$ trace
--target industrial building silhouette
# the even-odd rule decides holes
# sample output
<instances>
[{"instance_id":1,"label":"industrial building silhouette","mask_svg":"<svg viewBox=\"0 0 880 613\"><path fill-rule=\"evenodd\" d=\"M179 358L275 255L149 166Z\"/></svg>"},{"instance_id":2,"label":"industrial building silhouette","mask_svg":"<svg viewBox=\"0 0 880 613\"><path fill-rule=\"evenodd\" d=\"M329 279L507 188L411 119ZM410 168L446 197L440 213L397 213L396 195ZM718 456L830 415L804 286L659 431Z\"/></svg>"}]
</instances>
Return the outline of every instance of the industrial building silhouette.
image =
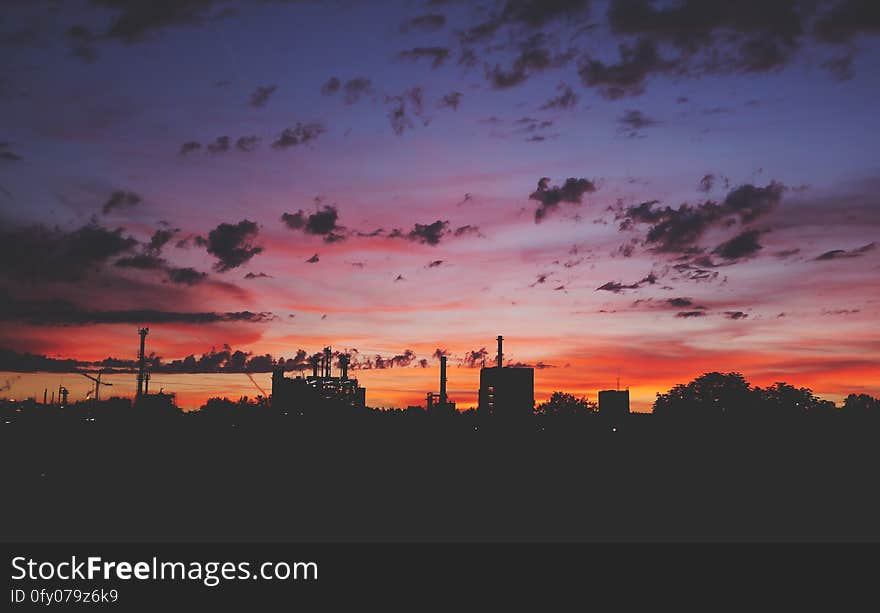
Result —
<instances>
[{"instance_id":1,"label":"industrial building silhouette","mask_svg":"<svg viewBox=\"0 0 880 613\"><path fill-rule=\"evenodd\" d=\"M326 346L322 352L312 357L312 376L285 377L283 363L272 372L272 403L274 407L285 408L296 406L306 407L311 406L309 401L321 400L336 403L356 409L366 409L366 389L360 386L357 379L349 378L348 373L350 358L349 354L339 354L340 376L332 376L332 349Z\"/></svg>"},{"instance_id":2,"label":"industrial building silhouette","mask_svg":"<svg viewBox=\"0 0 880 613\"><path fill-rule=\"evenodd\" d=\"M534 408L534 369L530 367L508 366L503 366L503 337L499 335L497 339L497 354L495 367L482 367L480 373L480 381L478 413L482 415L512 418L532 415Z\"/></svg>"},{"instance_id":3,"label":"industrial building silhouette","mask_svg":"<svg viewBox=\"0 0 880 613\"><path fill-rule=\"evenodd\" d=\"M321 414L328 405L355 410L367 410L366 388L360 385L358 379L349 377L352 356L344 351L335 353L328 346L310 358L311 375L288 376L285 369L286 361L280 358L272 371L272 392L267 399L273 408L287 412L292 410L300 414ZM529 366L504 364L503 337L499 335L497 339L497 352L494 366L486 366L485 359L481 368L476 413L481 416L503 419L529 417L535 413L535 369ZM175 406L175 393L162 391L149 392L150 374L145 344L149 329L145 327L138 327L139 343L137 359L135 407L162 412ZM439 392L427 392L425 414L432 416L448 416L458 414L456 403L448 396L448 357L442 354L439 358ZM599 391L599 412L608 417L617 418L629 414L629 391L616 389ZM93 400L98 401L101 386L113 385L100 379L103 371L98 371L94 376L78 369L77 373L90 379L94 384ZM58 390L59 407L68 405L68 390L62 386ZM337 359L338 375L333 374L333 358ZM55 391L50 404L55 405ZM46 389L43 404L47 405ZM327 416L340 413L331 411Z\"/></svg>"}]
</instances>

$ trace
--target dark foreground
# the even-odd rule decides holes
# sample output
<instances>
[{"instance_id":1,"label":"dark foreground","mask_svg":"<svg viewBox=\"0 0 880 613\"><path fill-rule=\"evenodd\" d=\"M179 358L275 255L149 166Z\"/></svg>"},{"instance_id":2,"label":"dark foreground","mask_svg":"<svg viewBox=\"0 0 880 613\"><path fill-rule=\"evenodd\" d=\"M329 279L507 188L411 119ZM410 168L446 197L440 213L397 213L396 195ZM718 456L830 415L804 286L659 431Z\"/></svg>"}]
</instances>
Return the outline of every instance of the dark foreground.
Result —
<instances>
[{"instance_id":1,"label":"dark foreground","mask_svg":"<svg viewBox=\"0 0 880 613\"><path fill-rule=\"evenodd\" d=\"M3 468L3 503L0 512L0 541L187 540L452 540L835 539L880 540L880 494L877 487L880 452L878 424L829 420L770 426L706 423L692 429L635 415L615 427L600 421L535 421L517 428L471 421L353 419L344 425L279 419L234 425L136 420L120 423L20 424L0 429L0 458Z\"/></svg>"}]
</instances>

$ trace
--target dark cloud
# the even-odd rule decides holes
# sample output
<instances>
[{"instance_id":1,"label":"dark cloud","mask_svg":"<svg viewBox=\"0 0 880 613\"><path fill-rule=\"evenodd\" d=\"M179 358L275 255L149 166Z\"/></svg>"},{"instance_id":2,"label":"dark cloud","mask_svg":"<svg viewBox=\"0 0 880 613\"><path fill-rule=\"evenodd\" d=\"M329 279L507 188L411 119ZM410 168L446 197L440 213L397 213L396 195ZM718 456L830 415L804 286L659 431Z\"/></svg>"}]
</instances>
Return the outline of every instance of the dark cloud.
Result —
<instances>
[{"instance_id":1,"label":"dark cloud","mask_svg":"<svg viewBox=\"0 0 880 613\"><path fill-rule=\"evenodd\" d=\"M759 241L761 232L753 229L744 231L727 241L717 246L712 252L727 260L737 260L753 256L761 250L762 246Z\"/></svg>"},{"instance_id":2,"label":"dark cloud","mask_svg":"<svg viewBox=\"0 0 880 613\"><path fill-rule=\"evenodd\" d=\"M472 235L480 237L485 237L480 231L478 226L467 224L459 227L454 230L453 235L457 237Z\"/></svg>"},{"instance_id":3,"label":"dark cloud","mask_svg":"<svg viewBox=\"0 0 880 613\"><path fill-rule=\"evenodd\" d=\"M119 39L127 43L132 43L143 39L147 35L171 26L186 25L199 25L226 13L213 14L213 10L218 4L213 0L92 0L92 4L112 10L115 14L106 31L106 37Z\"/></svg>"},{"instance_id":4,"label":"dark cloud","mask_svg":"<svg viewBox=\"0 0 880 613\"><path fill-rule=\"evenodd\" d=\"M702 317L706 316L706 312L702 310L693 310L689 311L685 311L679 312L676 315L677 318L695 318Z\"/></svg>"},{"instance_id":5,"label":"dark cloud","mask_svg":"<svg viewBox=\"0 0 880 613\"><path fill-rule=\"evenodd\" d=\"M561 203L581 204L585 194L596 192L597 188L593 182L584 178L567 178L562 186L549 186L550 177L542 177L538 182L537 189L529 195L529 199L540 203L538 208L535 212L535 219L536 223L540 222L549 214L555 211Z\"/></svg>"},{"instance_id":6,"label":"dark cloud","mask_svg":"<svg viewBox=\"0 0 880 613\"><path fill-rule=\"evenodd\" d=\"M297 122L296 127L285 129L277 139L272 143L272 147L276 149L284 149L295 146L304 145L318 138L325 130L324 126L319 123L312 123L304 124Z\"/></svg>"},{"instance_id":7,"label":"dark cloud","mask_svg":"<svg viewBox=\"0 0 880 613\"><path fill-rule=\"evenodd\" d=\"M553 21L563 18L581 20L588 18L591 5L590 0L507 0L502 10L491 15L489 19L474 26L463 32L459 32L459 38L464 43L474 43L484 41L490 38L501 28L507 26L517 28L539 29Z\"/></svg>"},{"instance_id":8,"label":"dark cloud","mask_svg":"<svg viewBox=\"0 0 880 613\"><path fill-rule=\"evenodd\" d=\"M345 104L353 104L359 101L362 96L372 93L372 85L371 80L363 77L356 77L346 82L343 87L344 97Z\"/></svg>"},{"instance_id":9,"label":"dark cloud","mask_svg":"<svg viewBox=\"0 0 880 613\"><path fill-rule=\"evenodd\" d=\"M377 353L372 357L361 357L356 350L351 350L352 357L350 361L350 368L356 370L387 369L395 367L407 367L415 363L417 366L422 367L421 363L416 360L417 357L414 351L408 349L400 354L389 357L385 357Z\"/></svg>"},{"instance_id":10,"label":"dark cloud","mask_svg":"<svg viewBox=\"0 0 880 613\"><path fill-rule=\"evenodd\" d=\"M423 92L421 87L415 87L405 90L401 95L385 96L385 103L392 105L388 113L389 122L395 134L400 135L407 129L413 127L413 122L411 116L421 117L423 109Z\"/></svg>"},{"instance_id":11,"label":"dark cloud","mask_svg":"<svg viewBox=\"0 0 880 613\"><path fill-rule=\"evenodd\" d=\"M131 252L139 242L130 236L125 236L121 228L110 230L99 225L94 220L80 228L70 231L38 225L21 228L0 229L0 276L33 282L48 281L79 281L89 272L100 268L111 259Z\"/></svg>"},{"instance_id":12,"label":"dark cloud","mask_svg":"<svg viewBox=\"0 0 880 613\"><path fill-rule=\"evenodd\" d=\"M738 220L743 226L765 215L780 203L785 189L784 185L774 181L762 188L747 183L730 191L722 202L708 201L696 205L682 204L679 208L659 207L656 200L624 208L617 215L621 230L628 230L639 224L644 224L649 226L643 243L658 252L685 253L699 250L699 241L710 227L727 227Z\"/></svg>"},{"instance_id":13,"label":"dark cloud","mask_svg":"<svg viewBox=\"0 0 880 613\"><path fill-rule=\"evenodd\" d=\"M517 86L523 83L532 76L552 68L558 68L564 66L573 56L572 52L554 52L546 46L548 42L546 36L542 34L536 34L520 45L520 50L509 68L503 68L499 63L487 69L486 76L493 88L498 89L505 89Z\"/></svg>"},{"instance_id":14,"label":"dark cloud","mask_svg":"<svg viewBox=\"0 0 880 613\"><path fill-rule=\"evenodd\" d=\"M174 284L193 286L207 279L207 274L190 267L169 267L166 268L167 279Z\"/></svg>"},{"instance_id":15,"label":"dark cloud","mask_svg":"<svg viewBox=\"0 0 880 613\"><path fill-rule=\"evenodd\" d=\"M70 302L62 300L30 301L14 301L0 294L0 319L8 321L18 321L36 325L56 326L96 324L184 323L191 324L205 324L226 322L253 323L262 323L270 321L275 317L270 313L256 313L248 311L236 312L188 312L164 311L149 309L123 310L92 310L82 308Z\"/></svg>"},{"instance_id":16,"label":"dark cloud","mask_svg":"<svg viewBox=\"0 0 880 613\"><path fill-rule=\"evenodd\" d=\"M113 192L106 202L102 205L102 213L106 215L112 211L118 209L129 208L138 205L142 203L142 199L137 193L122 190L118 190Z\"/></svg>"},{"instance_id":17,"label":"dark cloud","mask_svg":"<svg viewBox=\"0 0 880 613\"><path fill-rule=\"evenodd\" d=\"M164 269L166 262L163 258L153 255L144 253L121 258L115 261L114 265L123 268L130 268L142 270L159 270Z\"/></svg>"},{"instance_id":18,"label":"dark cloud","mask_svg":"<svg viewBox=\"0 0 880 613\"><path fill-rule=\"evenodd\" d=\"M679 53L677 60L679 71L728 72L732 71L753 72L767 71L785 65L798 49L804 31L807 3L787 2L765 2L758 0L721 1L708 3L697 0L686 0L675 4L658 6L649 0L613 0L609 6L608 18L612 31L618 34L645 37L653 41L671 43Z\"/></svg>"},{"instance_id":19,"label":"dark cloud","mask_svg":"<svg viewBox=\"0 0 880 613\"><path fill-rule=\"evenodd\" d=\"M499 18L504 22L521 24L535 28L540 28L559 18L588 18L591 5L591 0L507 0Z\"/></svg>"},{"instance_id":20,"label":"dark cloud","mask_svg":"<svg viewBox=\"0 0 880 613\"><path fill-rule=\"evenodd\" d=\"M238 150L244 152L250 152L256 149L259 144L261 139L254 135L250 136L243 136L238 138L235 145Z\"/></svg>"},{"instance_id":21,"label":"dark cloud","mask_svg":"<svg viewBox=\"0 0 880 613\"><path fill-rule=\"evenodd\" d=\"M698 282L710 282L716 280L719 275L718 271L705 268L689 262L684 262L673 266L673 270L677 273L678 277L684 280Z\"/></svg>"},{"instance_id":22,"label":"dark cloud","mask_svg":"<svg viewBox=\"0 0 880 613\"><path fill-rule=\"evenodd\" d=\"M529 287L534 287L540 284L544 284L547 280L549 276L548 274L544 273L542 273L537 276L535 281L531 284L530 283Z\"/></svg>"},{"instance_id":23,"label":"dark cloud","mask_svg":"<svg viewBox=\"0 0 880 613\"><path fill-rule=\"evenodd\" d=\"M306 260L304 261L307 263L312 263L310 264L316 263L320 261L319 255L316 252L314 255Z\"/></svg>"},{"instance_id":24,"label":"dark cloud","mask_svg":"<svg viewBox=\"0 0 880 613\"><path fill-rule=\"evenodd\" d=\"M158 255L158 249L152 249L145 244L143 253L119 258L114 263L115 267L132 269L164 272L168 281L174 284L193 286L207 279L207 274L190 267L181 268L170 265L168 261Z\"/></svg>"},{"instance_id":25,"label":"dark cloud","mask_svg":"<svg viewBox=\"0 0 880 613\"><path fill-rule=\"evenodd\" d=\"M573 89L564 83L558 83L556 90L560 93L556 96L551 98L541 105L540 110L544 110L559 109L566 110L574 108L579 100L579 96L575 93Z\"/></svg>"},{"instance_id":26,"label":"dark cloud","mask_svg":"<svg viewBox=\"0 0 880 613\"><path fill-rule=\"evenodd\" d=\"M749 223L766 214L779 205L786 187L782 184L774 181L764 187L759 187L749 184L742 185L730 191L722 204L724 212L739 216L742 223Z\"/></svg>"},{"instance_id":27,"label":"dark cloud","mask_svg":"<svg viewBox=\"0 0 880 613\"><path fill-rule=\"evenodd\" d=\"M484 347L477 350L468 351L464 356L462 360L463 365L469 368L474 368L482 365L482 363L488 355L488 350Z\"/></svg>"},{"instance_id":28,"label":"dark cloud","mask_svg":"<svg viewBox=\"0 0 880 613\"><path fill-rule=\"evenodd\" d=\"M778 251L773 254L776 257L780 259L785 259L792 256L796 255L801 252L800 248L794 248L790 249Z\"/></svg>"},{"instance_id":29,"label":"dark cloud","mask_svg":"<svg viewBox=\"0 0 880 613\"><path fill-rule=\"evenodd\" d=\"M655 120L644 115L641 111L635 110L628 110L617 120L618 126L618 132L626 135L631 138L637 137L641 134L641 130L645 128L660 125L662 122Z\"/></svg>"},{"instance_id":30,"label":"dark cloud","mask_svg":"<svg viewBox=\"0 0 880 613\"><path fill-rule=\"evenodd\" d=\"M853 69L854 53L847 53L847 54L831 58L822 63L822 67L826 69L835 79L842 82L852 79L853 75Z\"/></svg>"},{"instance_id":31,"label":"dark cloud","mask_svg":"<svg viewBox=\"0 0 880 613\"><path fill-rule=\"evenodd\" d=\"M227 136L221 136L216 138L214 142L207 145L206 148L210 153L215 154L220 153L224 153L228 151L230 147L230 138Z\"/></svg>"},{"instance_id":32,"label":"dark cloud","mask_svg":"<svg viewBox=\"0 0 880 613\"><path fill-rule=\"evenodd\" d=\"M248 272L248 273L244 275L244 278L249 280L261 278L273 278L267 274L262 272L256 273L252 272Z\"/></svg>"},{"instance_id":33,"label":"dark cloud","mask_svg":"<svg viewBox=\"0 0 880 613\"><path fill-rule=\"evenodd\" d=\"M730 319L734 320L738 320L747 318L748 314L742 311L725 311L724 316Z\"/></svg>"},{"instance_id":34,"label":"dark cloud","mask_svg":"<svg viewBox=\"0 0 880 613\"><path fill-rule=\"evenodd\" d=\"M463 93L456 91L454 91L441 97L437 104L437 108L450 108L454 110L458 110Z\"/></svg>"},{"instance_id":35,"label":"dark cloud","mask_svg":"<svg viewBox=\"0 0 880 613\"><path fill-rule=\"evenodd\" d=\"M422 224L416 223L413 228L405 237L409 240L434 246L438 244L441 240L449 231L449 222L438 220L429 224Z\"/></svg>"},{"instance_id":36,"label":"dark cloud","mask_svg":"<svg viewBox=\"0 0 880 613\"><path fill-rule=\"evenodd\" d=\"M467 48L462 48L459 53L459 58L457 64L468 69L476 66L481 62L473 49Z\"/></svg>"},{"instance_id":37,"label":"dark cloud","mask_svg":"<svg viewBox=\"0 0 880 613\"><path fill-rule=\"evenodd\" d=\"M539 132L553 127L555 121L547 119L538 119L530 117L523 117L513 122L514 127L511 133L516 134L523 134L528 136L526 142L540 142L558 135Z\"/></svg>"},{"instance_id":38,"label":"dark cloud","mask_svg":"<svg viewBox=\"0 0 880 613\"><path fill-rule=\"evenodd\" d=\"M595 291L608 291L614 293L622 293L626 290L638 289L646 285L655 285L658 279L656 275L653 272L637 282L629 284L625 284L615 281L608 282L597 288Z\"/></svg>"},{"instance_id":39,"label":"dark cloud","mask_svg":"<svg viewBox=\"0 0 880 613\"><path fill-rule=\"evenodd\" d=\"M431 68L439 68L450 56L451 50L446 47L416 47L411 49L399 52L396 56L400 59L415 61L422 59L427 59L431 60Z\"/></svg>"},{"instance_id":40,"label":"dark cloud","mask_svg":"<svg viewBox=\"0 0 880 613\"><path fill-rule=\"evenodd\" d=\"M860 309L824 309L821 311L821 315L848 315L860 313Z\"/></svg>"},{"instance_id":41,"label":"dark cloud","mask_svg":"<svg viewBox=\"0 0 880 613\"><path fill-rule=\"evenodd\" d=\"M331 77L322 85L320 91L322 95L332 95L336 93L340 90L341 86L340 80L336 77Z\"/></svg>"},{"instance_id":42,"label":"dark cloud","mask_svg":"<svg viewBox=\"0 0 880 613\"><path fill-rule=\"evenodd\" d=\"M97 59L97 50L95 46L97 38L88 27L81 25L73 25L67 30L66 34L70 47L70 55L80 59L88 63L94 63Z\"/></svg>"},{"instance_id":43,"label":"dark cloud","mask_svg":"<svg viewBox=\"0 0 880 613\"><path fill-rule=\"evenodd\" d=\"M189 141L182 144L180 148L179 154L183 156L196 151L200 150L202 147L201 143L194 141Z\"/></svg>"},{"instance_id":44,"label":"dark cloud","mask_svg":"<svg viewBox=\"0 0 880 613\"><path fill-rule=\"evenodd\" d=\"M272 95L277 89L278 85L274 84L273 85L263 86L258 86L251 95L249 100L249 104L254 107L260 108L265 106Z\"/></svg>"},{"instance_id":45,"label":"dark cloud","mask_svg":"<svg viewBox=\"0 0 880 613\"><path fill-rule=\"evenodd\" d=\"M75 372L87 364L73 359L58 359L45 356L19 352L8 348L0 348L0 371L7 372ZM0 391L3 391L1 386Z\"/></svg>"},{"instance_id":46,"label":"dark cloud","mask_svg":"<svg viewBox=\"0 0 880 613\"><path fill-rule=\"evenodd\" d=\"M314 213L309 214L302 210L292 213L285 213L281 216L281 220L289 229L301 230L305 233L322 237L324 241L330 243L345 240L345 228L338 224L338 211L336 207L327 205L322 207Z\"/></svg>"},{"instance_id":47,"label":"dark cloud","mask_svg":"<svg viewBox=\"0 0 880 613\"><path fill-rule=\"evenodd\" d=\"M716 180L715 174L706 174L701 178L698 188L700 192L706 193L711 192L713 188Z\"/></svg>"},{"instance_id":48,"label":"dark cloud","mask_svg":"<svg viewBox=\"0 0 880 613\"><path fill-rule=\"evenodd\" d=\"M669 68L669 63L662 58L655 43L647 39L640 39L633 45L622 43L619 47L620 61L615 64L610 64L588 57L583 58L579 66L578 73L585 86L598 88L599 93L606 99L613 100L628 96L641 95L644 91L644 82L649 75L656 72L663 72Z\"/></svg>"},{"instance_id":49,"label":"dark cloud","mask_svg":"<svg viewBox=\"0 0 880 613\"><path fill-rule=\"evenodd\" d=\"M218 260L213 267L219 272L224 272L240 266L248 262L256 255L262 252L263 248L252 244L259 232L259 228L256 222L245 219L236 224L222 223L210 232L207 239L203 239L199 242L203 243L209 253Z\"/></svg>"},{"instance_id":50,"label":"dark cloud","mask_svg":"<svg viewBox=\"0 0 880 613\"><path fill-rule=\"evenodd\" d=\"M155 358L150 366L150 371L155 373L178 374L223 373L261 373L272 372L277 366L286 371L306 370L308 366L307 353L301 349L297 350L293 358L286 359L282 357L276 359L270 354L257 355L241 350L233 350L230 346L225 344L219 351L214 348L198 357L193 354L163 364L160 358ZM130 368L134 369L135 365L133 361Z\"/></svg>"},{"instance_id":51,"label":"dark cloud","mask_svg":"<svg viewBox=\"0 0 880 613\"><path fill-rule=\"evenodd\" d=\"M875 35L880 34L880 6L872 0L841 0L820 16L815 25L815 34L822 41L835 44L848 43L860 35Z\"/></svg>"},{"instance_id":52,"label":"dark cloud","mask_svg":"<svg viewBox=\"0 0 880 613\"><path fill-rule=\"evenodd\" d=\"M400 25L400 32L405 33L411 31L433 32L442 29L446 23L446 17L441 14L426 14L413 17Z\"/></svg>"},{"instance_id":53,"label":"dark cloud","mask_svg":"<svg viewBox=\"0 0 880 613\"><path fill-rule=\"evenodd\" d=\"M22 159L21 156L9 150L9 143L5 142L0 142L0 160L13 161L19 161Z\"/></svg>"},{"instance_id":54,"label":"dark cloud","mask_svg":"<svg viewBox=\"0 0 880 613\"><path fill-rule=\"evenodd\" d=\"M435 268L441 266L444 262L444 260L435 260L428 263L427 268Z\"/></svg>"},{"instance_id":55,"label":"dark cloud","mask_svg":"<svg viewBox=\"0 0 880 613\"><path fill-rule=\"evenodd\" d=\"M828 251L820 255L815 258L816 261L824 261L860 257L875 249L877 246L877 242L873 242L849 251L840 249Z\"/></svg>"},{"instance_id":56,"label":"dark cloud","mask_svg":"<svg viewBox=\"0 0 880 613\"><path fill-rule=\"evenodd\" d=\"M168 242L181 231L173 228L158 228L153 234L145 247L148 252L159 253Z\"/></svg>"},{"instance_id":57,"label":"dark cloud","mask_svg":"<svg viewBox=\"0 0 880 613\"><path fill-rule=\"evenodd\" d=\"M695 303L690 297L678 297L665 300L665 304L671 307L680 309L689 308L693 310L705 310L706 307Z\"/></svg>"}]
</instances>

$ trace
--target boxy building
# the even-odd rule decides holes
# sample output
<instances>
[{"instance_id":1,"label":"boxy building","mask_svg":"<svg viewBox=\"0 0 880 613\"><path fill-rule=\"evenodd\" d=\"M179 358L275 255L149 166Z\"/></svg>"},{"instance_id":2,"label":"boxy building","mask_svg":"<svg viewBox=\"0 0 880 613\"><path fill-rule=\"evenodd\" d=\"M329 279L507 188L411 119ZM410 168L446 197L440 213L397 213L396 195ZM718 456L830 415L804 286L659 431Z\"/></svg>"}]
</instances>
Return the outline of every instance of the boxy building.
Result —
<instances>
[{"instance_id":1,"label":"boxy building","mask_svg":"<svg viewBox=\"0 0 880 613\"><path fill-rule=\"evenodd\" d=\"M625 390L603 390L598 392L599 414L611 418L616 418L630 414L629 397L629 389Z\"/></svg>"},{"instance_id":2,"label":"boxy building","mask_svg":"<svg viewBox=\"0 0 880 613\"><path fill-rule=\"evenodd\" d=\"M508 418L527 417L532 416L534 409L534 369L529 367L503 367L502 336L497 336L498 345L496 363L495 367L483 367L480 372L480 383L478 413L482 415Z\"/></svg>"}]
</instances>

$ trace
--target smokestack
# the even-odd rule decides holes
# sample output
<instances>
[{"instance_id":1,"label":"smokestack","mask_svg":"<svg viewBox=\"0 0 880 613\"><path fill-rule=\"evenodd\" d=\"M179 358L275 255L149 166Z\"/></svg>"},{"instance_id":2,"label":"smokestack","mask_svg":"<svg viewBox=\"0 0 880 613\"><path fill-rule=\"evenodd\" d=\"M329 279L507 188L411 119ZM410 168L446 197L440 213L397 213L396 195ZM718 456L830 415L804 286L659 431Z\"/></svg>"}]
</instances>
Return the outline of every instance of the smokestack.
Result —
<instances>
[{"instance_id":1,"label":"smokestack","mask_svg":"<svg viewBox=\"0 0 880 613\"><path fill-rule=\"evenodd\" d=\"M502 358L503 356L502 346L503 338L500 334L497 338L497 368L501 368L503 364Z\"/></svg>"},{"instance_id":2,"label":"smokestack","mask_svg":"<svg viewBox=\"0 0 880 613\"><path fill-rule=\"evenodd\" d=\"M339 356L339 367L342 371L342 375L341 375L343 379L348 379L348 364L349 356L347 353L343 353L343 354Z\"/></svg>"},{"instance_id":3,"label":"smokestack","mask_svg":"<svg viewBox=\"0 0 880 613\"><path fill-rule=\"evenodd\" d=\"M44 389L43 404L44 405L48 404L47 403L47 395L48 391L45 387Z\"/></svg>"},{"instance_id":4,"label":"smokestack","mask_svg":"<svg viewBox=\"0 0 880 613\"><path fill-rule=\"evenodd\" d=\"M143 394L145 367L145 339L149 331L149 328L139 328L138 332L140 336L140 345L138 357L137 391L136 396L139 397Z\"/></svg>"},{"instance_id":5,"label":"smokestack","mask_svg":"<svg viewBox=\"0 0 880 613\"><path fill-rule=\"evenodd\" d=\"M440 356L440 403L444 405L447 403L447 356Z\"/></svg>"},{"instance_id":6,"label":"smokestack","mask_svg":"<svg viewBox=\"0 0 880 613\"><path fill-rule=\"evenodd\" d=\"M331 377L332 359L332 352L330 347L325 347L324 351L325 377L329 378Z\"/></svg>"},{"instance_id":7,"label":"smokestack","mask_svg":"<svg viewBox=\"0 0 880 613\"><path fill-rule=\"evenodd\" d=\"M318 373L319 363L321 356L317 355L313 355L311 359L312 361L313 377L316 378L318 377Z\"/></svg>"}]
</instances>

